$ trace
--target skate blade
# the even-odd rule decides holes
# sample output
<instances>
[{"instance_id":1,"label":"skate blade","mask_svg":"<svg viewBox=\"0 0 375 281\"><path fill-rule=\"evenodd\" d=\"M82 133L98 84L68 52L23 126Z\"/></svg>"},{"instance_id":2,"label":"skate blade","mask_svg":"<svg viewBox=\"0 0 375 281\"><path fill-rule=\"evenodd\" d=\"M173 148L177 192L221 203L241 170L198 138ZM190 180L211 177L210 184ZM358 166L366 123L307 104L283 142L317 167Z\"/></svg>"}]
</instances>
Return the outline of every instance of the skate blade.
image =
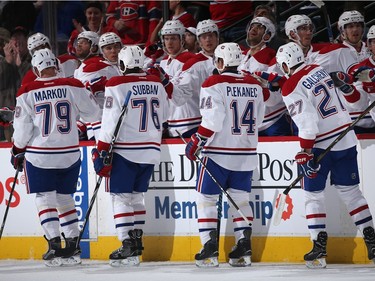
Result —
<instances>
[{"instance_id":1,"label":"skate blade","mask_svg":"<svg viewBox=\"0 0 375 281\"><path fill-rule=\"evenodd\" d=\"M56 258L54 258L50 260L45 260L44 263L47 267L58 267L62 266L62 258L58 257Z\"/></svg>"},{"instance_id":2,"label":"skate blade","mask_svg":"<svg viewBox=\"0 0 375 281\"><path fill-rule=\"evenodd\" d=\"M110 266L115 267L124 267L139 266L140 263L139 256L132 256L134 257L129 257L124 259L112 260L109 261Z\"/></svg>"},{"instance_id":3,"label":"skate blade","mask_svg":"<svg viewBox=\"0 0 375 281\"><path fill-rule=\"evenodd\" d=\"M61 266L74 266L78 265L82 263L81 259L79 255L75 256L74 256L67 258L61 258L62 264Z\"/></svg>"},{"instance_id":4,"label":"skate blade","mask_svg":"<svg viewBox=\"0 0 375 281\"><path fill-rule=\"evenodd\" d=\"M207 258L203 260L196 260L196 266L201 268L210 267L218 267L219 265L218 258L216 257L210 257L212 258Z\"/></svg>"},{"instance_id":5,"label":"skate blade","mask_svg":"<svg viewBox=\"0 0 375 281\"><path fill-rule=\"evenodd\" d=\"M244 256L237 259L233 258L229 259L229 264L233 267L242 267L251 266L251 256Z\"/></svg>"},{"instance_id":6,"label":"skate blade","mask_svg":"<svg viewBox=\"0 0 375 281\"><path fill-rule=\"evenodd\" d=\"M316 259L312 261L306 261L306 266L311 269L315 269L326 268L327 265L326 262L325 258L318 258L320 259Z\"/></svg>"}]
</instances>

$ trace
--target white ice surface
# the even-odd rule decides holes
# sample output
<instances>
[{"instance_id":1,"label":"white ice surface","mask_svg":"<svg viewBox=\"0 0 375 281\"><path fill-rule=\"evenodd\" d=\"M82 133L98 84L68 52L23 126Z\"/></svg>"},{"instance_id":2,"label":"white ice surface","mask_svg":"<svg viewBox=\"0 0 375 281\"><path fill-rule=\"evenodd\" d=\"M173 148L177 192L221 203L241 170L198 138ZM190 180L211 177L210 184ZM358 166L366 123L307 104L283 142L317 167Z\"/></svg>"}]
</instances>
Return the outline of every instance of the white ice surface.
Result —
<instances>
[{"instance_id":1,"label":"white ice surface","mask_svg":"<svg viewBox=\"0 0 375 281\"><path fill-rule=\"evenodd\" d=\"M257 263L253 263L251 267L243 268L234 268L225 263L221 263L218 268L201 269L196 267L193 263L169 262L143 262L139 267L125 268L111 268L106 261L84 260L81 266L71 267L47 268L42 261L36 260L0 260L0 281L87 281L141 281L145 280L150 281L232 281L250 280L262 281L275 280L280 281L284 280L291 281L295 280L312 281L328 281L337 280L352 281L375 280L375 264L356 265L350 264L329 264L326 269L307 269L304 264Z\"/></svg>"}]
</instances>

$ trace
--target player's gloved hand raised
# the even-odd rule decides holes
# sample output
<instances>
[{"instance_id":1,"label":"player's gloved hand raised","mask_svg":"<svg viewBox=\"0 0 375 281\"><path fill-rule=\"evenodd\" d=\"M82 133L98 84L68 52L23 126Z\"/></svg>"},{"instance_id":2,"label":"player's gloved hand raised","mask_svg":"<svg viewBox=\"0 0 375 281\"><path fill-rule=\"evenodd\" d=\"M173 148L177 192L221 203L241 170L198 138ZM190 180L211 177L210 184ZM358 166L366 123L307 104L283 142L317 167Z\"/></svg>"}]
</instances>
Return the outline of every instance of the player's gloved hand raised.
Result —
<instances>
[{"instance_id":1,"label":"player's gloved hand raised","mask_svg":"<svg viewBox=\"0 0 375 281\"><path fill-rule=\"evenodd\" d=\"M20 171L18 172L22 172L25 158L25 149L20 149L14 146L13 146L11 150L11 164L13 165L14 169Z\"/></svg>"},{"instance_id":2,"label":"player's gloved hand raised","mask_svg":"<svg viewBox=\"0 0 375 281\"><path fill-rule=\"evenodd\" d=\"M91 154L92 152L92 159L94 166L94 167L96 174L102 177L109 177L112 167L111 159L106 150L102 150L99 152L97 148L93 148Z\"/></svg>"},{"instance_id":3,"label":"player's gloved hand raised","mask_svg":"<svg viewBox=\"0 0 375 281\"><path fill-rule=\"evenodd\" d=\"M187 158L193 161L197 159L196 157L202 149L203 147L207 142L207 138L197 133L196 133L192 135L190 140L186 146L185 150L185 154Z\"/></svg>"},{"instance_id":4,"label":"player's gloved hand raised","mask_svg":"<svg viewBox=\"0 0 375 281\"><path fill-rule=\"evenodd\" d=\"M298 166L306 177L312 179L317 177L317 173L320 169L320 164L316 164L314 160L314 154L305 152L301 151L303 152L296 153L298 154L295 157L296 163L297 161Z\"/></svg>"},{"instance_id":5,"label":"player's gloved hand raised","mask_svg":"<svg viewBox=\"0 0 375 281\"><path fill-rule=\"evenodd\" d=\"M375 82L375 69L372 68L367 66L362 66L358 68L353 75L356 81L367 82Z\"/></svg>"},{"instance_id":6,"label":"player's gloved hand raised","mask_svg":"<svg viewBox=\"0 0 375 281\"><path fill-rule=\"evenodd\" d=\"M330 75L333 81L335 86L339 88L344 94L350 94L353 92L354 88L352 85L354 81L353 76L349 74L339 71L338 72L334 72L330 73Z\"/></svg>"},{"instance_id":7,"label":"player's gloved hand raised","mask_svg":"<svg viewBox=\"0 0 375 281\"><path fill-rule=\"evenodd\" d=\"M95 97L96 95L105 91L105 85L107 81L107 79L105 76L102 76L95 78L87 82L86 81L85 87L92 92L92 93Z\"/></svg>"},{"instance_id":8,"label":"player's gloved hand raised","mask_svg":"<svg viewBox=\"0 0 375 281\"><path fill-rule=\"evenodd\" d=\"M144 55L147 57L154 59L156 59L160 57L164 54L163 46L162 46L161 42L159 42L157 43L151 44L145 47L144 51Z\"/></svg>"},{"instance_id":9,"label":"player's gloved hand raised","mask_svg":"<svg viewBox=\"0 0 375 281\"><path fill-rule=\"evenodd\" d=\"M277 73L273 72L269 73L262 71L256 71L252 74L255 76L260 78L267 82L268 86L267 84L268 88L272 91L276 91L279 90L283 86L286 81L287 80L285 76L282 76Z\"/></svg>"},{"instance_id":10,"label":"player's gloved hand raised","mask_svg":"<svg viewBox=\"0 0 375 281\"><path fill-rule=\"evenodd\" d=\"M173 85L174 84L170 83L169 76L164 70L163 68L156 64L154 66L150 67L147 71L149 74L157 76L160 78L161 82L165 89L167 93L169 98L171 98L173 93Z\"/></svg>"}]
</instances>

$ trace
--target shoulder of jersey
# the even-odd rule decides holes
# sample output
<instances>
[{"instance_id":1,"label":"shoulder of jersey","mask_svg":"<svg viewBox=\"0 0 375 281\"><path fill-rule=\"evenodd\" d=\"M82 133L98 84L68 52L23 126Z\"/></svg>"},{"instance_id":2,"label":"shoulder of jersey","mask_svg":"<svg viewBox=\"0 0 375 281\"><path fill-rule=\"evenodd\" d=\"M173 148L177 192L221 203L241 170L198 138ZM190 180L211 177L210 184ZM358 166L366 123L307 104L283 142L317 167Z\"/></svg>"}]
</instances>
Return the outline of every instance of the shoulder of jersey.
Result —
<instances>
[{"instance_id":1,"label":"shoulder of jersey","mask_svg":"<svg viewBox=\"0 0 375 281\"><path fill-rule=\"evenodd\" d=\"M282 95L285 96L286 96L293 92L293 91L303 77L309 73L314 69L320 66L318 65L310 64L312 65L307 65L302 69L293 75L287 80L283 86L282 91Z\"/></svg>"},{"instance_id":2,"label":"shoulder of jersey","mask_svg":"<svg viewBox=\"0 0 375 281\"><path fill-rule=\"evenodd\" d=\"M259 63L266 64L270 64L273 59L275 59L276 53L277 52L273 49L269 47L266 47L255 54L254 57Z\"/></svg>"},{"instance_id":3,"label":"shoulder of jersey","mask_svg":"<svg viewBox=\"0 0 375 281\"><path fill-rule=\"evenodd\" d=\"M348 48L348 47L341 43L336 43L338 44L329 44L329 45L322 48L319 52L319 54L326 54L336 50L344 49Z\"/></svg>"},{"instance_id":4,"label":"shoulder of jersey","mask_svg":"<svg viewBox=\"0 0 375 281\"><path fill-rule=\"evenodd\" d=\"M64 54L57 57L57 58L60 62L61 63L65 63L66 61L73 60L78 62L79 60L75 57L71 55L67 54Z\"/></svg>"},{"instance_id":5,"label":"shoulder of jersey","mask_svg":"<svg viewBox=\"0 0 375 281\"><path fill-rule=\"evenodd\" d=\"M143 82L156 82L161 83L160 78L154 75L138 76L124 75L126 76L115 76L109 79L106 84L106 87L116 86L120 84L128 83Z\"/></svg>"},{"instance_id":6,"label":"shoulder of jersey","mask_svg":"<svg viewBox=\"0 0 375 281\"><path fill-rule=\"evenodd\" d=\"M104 61L100 60L101 61L96 61L85 65L83 68L83 72L89 73L98 71L103 69L109 66L109 64Z\"/></svg>"},{"instance_id":7,"label":"shoulder of jersey","mask_svg":"<svg viewBox=\"0 0 375 281\"><path fill-rule=\"evenodd\" d=\"M183 52L177 56L176 59L181 62L184 63L188 60L194 56L196 55L190 52Z\"/></svg>"},{"instance_id":8,"label":"shoulder of jersey","mask_svg":"<svg viewBox=\"0 0 375 281\"><path fill-rule=\"evenodd\" d=\"M80 80L73 78L57 78L52 80L46 81L40 81L38 80L32 81L24 85L22 85L17 93L17 97L25 93L35 90L46 88L61 86L69 86L81 88L84 88L84 86Z\"/></svg>"},{"instance_id":9,"label":"shoulder of jersey","mask_svg":"<svg viewBox=\"0 0 375 281\"><path fill-rule=\"evenodd\" d=\"M204 61L210 60L206 56L200 53L196 54L194 54L194 56L187 60L184 64L182 70L186 70L190 68L197 63Z\"/></svg>"},{"instance_id":10,"label":"shoulder of jersey","mask_svg":"<svg viewBox=\"0 0 375 281\"><path fill-rule=\"evenodd\" d=\"M250 76L237 77L225 75L215 74L207 78L203 84L202 83L202 87L210 87L220 83L224 83L235 84L241 83L254 84L260 85L258 81L252 77Z\"/></svg>"}]
</instances>

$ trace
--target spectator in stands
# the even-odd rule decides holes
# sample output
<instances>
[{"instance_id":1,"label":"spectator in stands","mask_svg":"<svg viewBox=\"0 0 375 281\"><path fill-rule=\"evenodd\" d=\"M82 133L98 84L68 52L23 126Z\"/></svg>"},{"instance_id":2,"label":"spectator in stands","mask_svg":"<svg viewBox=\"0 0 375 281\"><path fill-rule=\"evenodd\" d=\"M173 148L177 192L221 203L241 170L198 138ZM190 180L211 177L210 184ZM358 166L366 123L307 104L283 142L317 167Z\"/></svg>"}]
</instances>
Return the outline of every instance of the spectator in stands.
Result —
<instances>
[{"instance_id":1,"label":"spectator in stands","mask_svg":"<svg viewBox=\"0 0 375 281\"><path fill-rule=\"evenodd\" d=\"M57 37L58 41L68 40L72 32L76 28L73 24L73 18L79 22L85 22L84 7L82 1L56 1L55 6L56 4L57 28ZM41 10L39 13L35 24L34 31L44 33L44 28L43 15L45 11L43 8L43 4L46 1L39 1Z\"/></svg>"},{"instance_id":2,"label":"spectator in stands","mask_svg":"<svg viewBox=\"0 0 375 281\"><path fill-rule=\"evenodd\" d=\"M3 46L4 57L0 57L0 79L1 83L0 88L0 108L6 107L11 110L14 109L16 101L16 94L22 79L26 72L31 68L30 59L27 49L27 39L28 31L22 27L16 27L10 34L5 30L3 30L3 42L10 41ZM13 130L9 123L4 125L5 138L10 142ZM7 36L10 35L10 38Z\"/></svg>"},{"instance_id":3,"label":"spectator in stands","mask_svg":"<svg viewBox=\"0 0 375 281\"><path fill-rule=\"evenodd\" d=\"M108 26L113 26L117 31L125 45L129 45L136 44L142 47L149 43L151 34L159 22L161 15L161 1L132 1L111 1L107 9L106 20Z\"/></svg>"},{"instance_id":4,"label":"spectator in stands","mask_svg":"<svg viewBox=\"0 0 375 281\"><path fill-rule=\"evenodd\" d=\"M114 27L105 25L104 17L105 13L104 10L103 3L99 1L94 1L86 3L85 9L86 23L82 22L79 22L79 19L73 19L73 23L75 27L70 36L67 49L68 53L75 56L75 45L77 44L77 40L78 34L84 31L92 31L98 33L99 36L107 32L113 32L117 33L117 31Z\"/></svg>"},{"instance_id":5,"label":"spectator in stands","mask_svg":"<svg viewBox=\"0 0 375 281\"><path fill-rule=\"evenodd\" d=\"M209 10L210 10L211 18L217 25L219 28L221 36L224 42L234 42L242 35L246 35L246 26L249 20L244 20L252 14L253 10L253 1L245 0L247 1L235 1L237 0L223 1L217 0L212 2L211 0Z\"/></svg>"}]
</instances>

